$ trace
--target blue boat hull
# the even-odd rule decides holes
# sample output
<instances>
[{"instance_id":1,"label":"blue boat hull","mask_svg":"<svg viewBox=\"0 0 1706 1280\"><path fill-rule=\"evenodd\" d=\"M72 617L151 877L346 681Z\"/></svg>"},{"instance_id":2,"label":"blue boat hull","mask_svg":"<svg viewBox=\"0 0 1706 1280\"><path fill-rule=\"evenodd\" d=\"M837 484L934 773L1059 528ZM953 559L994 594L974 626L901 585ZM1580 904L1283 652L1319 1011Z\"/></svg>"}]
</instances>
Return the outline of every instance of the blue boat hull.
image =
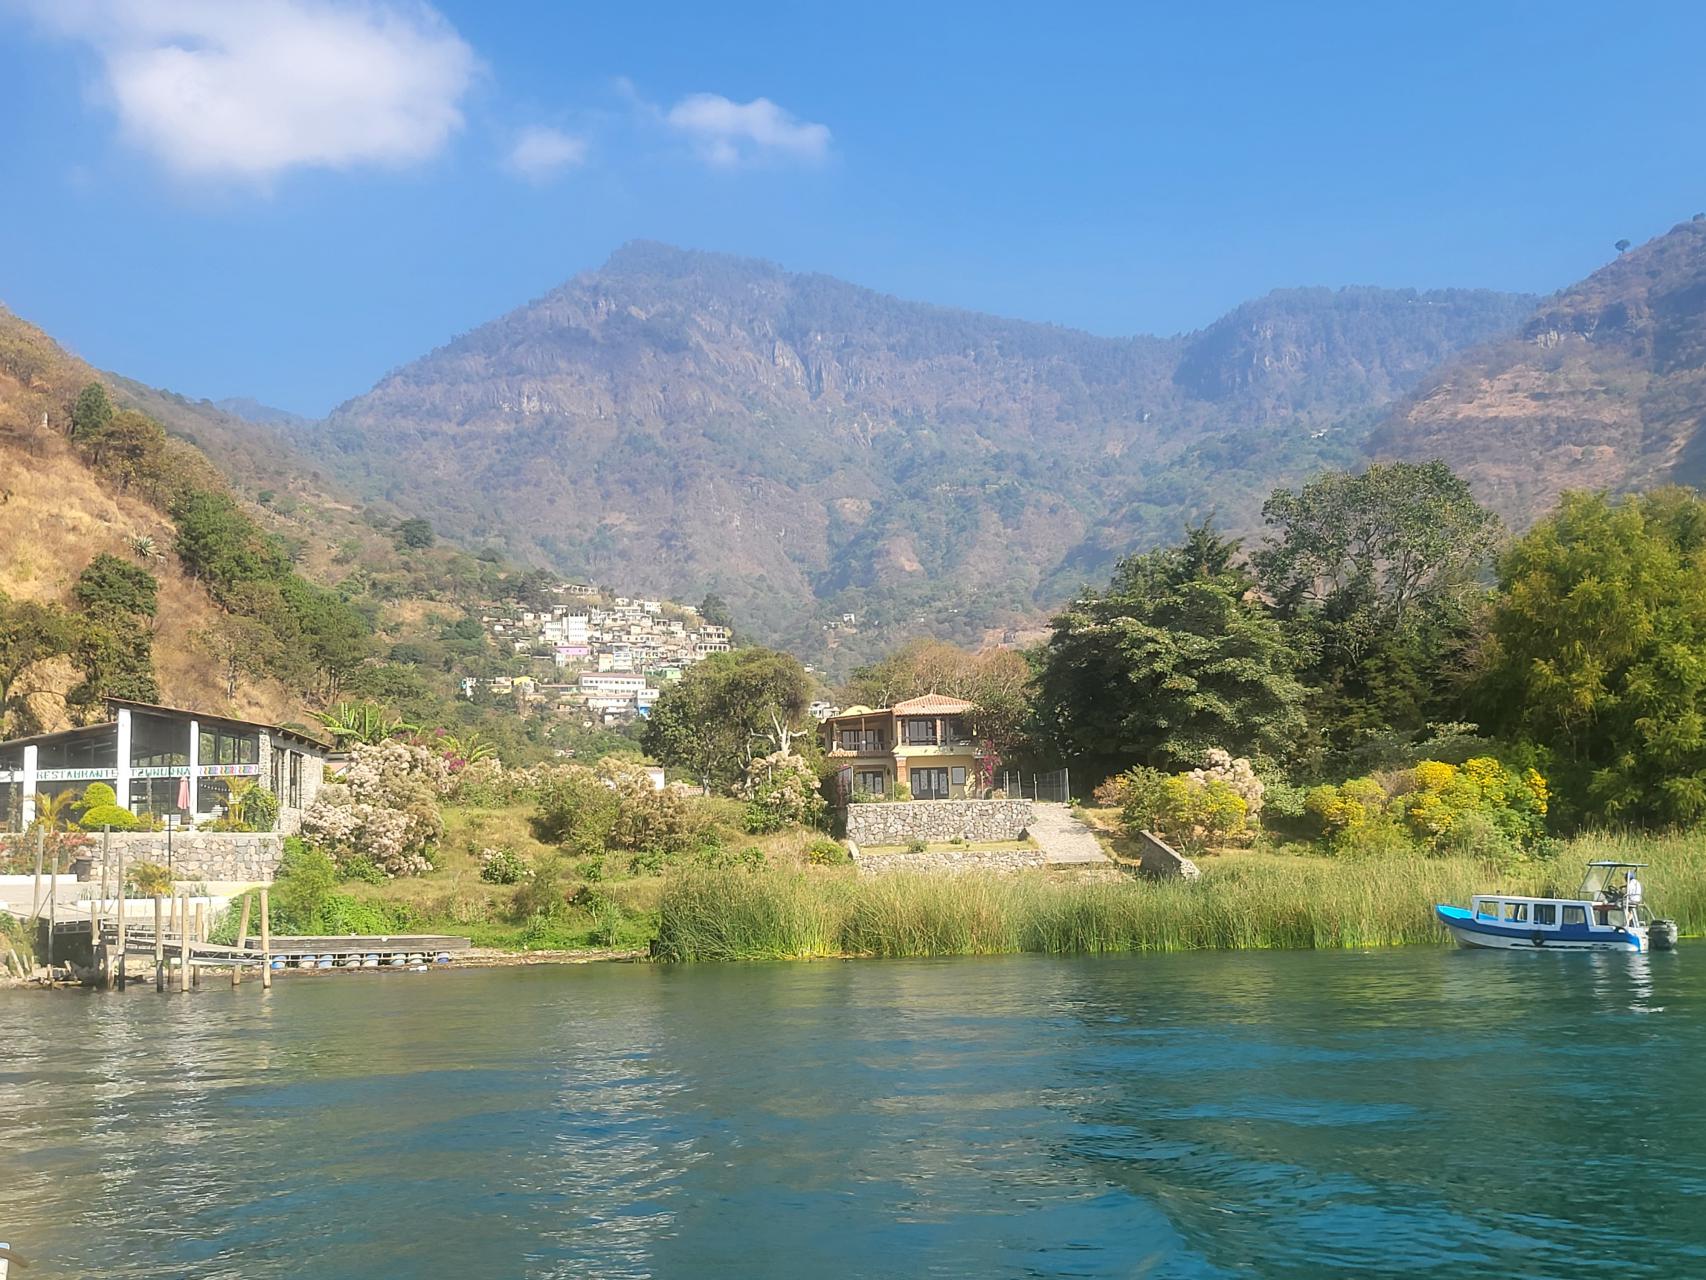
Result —
<instances>
[{"instance_id":1,"label":"blue boat hull","mask_svg":"<svg viewBox=\"0 0 1706 1280\"><path fill-rule=\"evenodd\" d=\"M1581 925L1540 928L1524 923L1508 923L1480 918L1460 907L1442 904L1435 907L1436 916L1461 946L1489 949L1647 952L1648 944L1645 929L1632 930L1621 927L1597 928Z\"/></svg>"}]
</instances>

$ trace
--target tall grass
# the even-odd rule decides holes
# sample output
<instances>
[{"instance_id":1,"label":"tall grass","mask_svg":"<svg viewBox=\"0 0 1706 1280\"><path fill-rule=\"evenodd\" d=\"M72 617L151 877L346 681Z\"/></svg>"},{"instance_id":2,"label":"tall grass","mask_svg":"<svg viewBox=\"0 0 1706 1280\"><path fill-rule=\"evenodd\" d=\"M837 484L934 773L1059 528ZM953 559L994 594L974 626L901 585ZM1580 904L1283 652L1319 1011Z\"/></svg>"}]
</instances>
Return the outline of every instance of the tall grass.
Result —
<instances>
[{"instance_id":1,"label":"tall grass","mask_svg":"<svg viewBox=\"0 0 1706 1280\"><path fill-rule=\"evenodd\" d=\"M657 954L669 960L698 960L844 956L936 956L1024 952L1065 953L1155 950L1369 947L1446 941L1431 911L1436 902L1466 903L1474 893L1499 890L1550 894L1573 892L1588 857L1612 857L1653 863L1646 877L1649 904L1693 935L1706 930L1706 862L1689 839L1597 836L1574 842L1555 860L1506 874L1476 861L1440 859L1358 861L1252 854L1209 863L1200 883L1139 881L1061 882L1044 875L883 876L867 878L802 870L708 871L684 875L668 883L661 901Z\"/></svg>"}]
</instances>

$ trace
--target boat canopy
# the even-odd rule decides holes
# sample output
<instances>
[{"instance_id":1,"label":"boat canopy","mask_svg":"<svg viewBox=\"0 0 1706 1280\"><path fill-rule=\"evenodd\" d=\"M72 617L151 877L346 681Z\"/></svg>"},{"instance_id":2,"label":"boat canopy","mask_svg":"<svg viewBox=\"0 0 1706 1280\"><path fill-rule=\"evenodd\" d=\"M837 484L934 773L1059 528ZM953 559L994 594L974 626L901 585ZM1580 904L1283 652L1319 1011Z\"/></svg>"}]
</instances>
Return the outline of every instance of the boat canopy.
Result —
<instances>
[{"instance_id":1,"label":"boat canopy","mask_svg":"<svg viewBox=\"0 0 1706 1280\"><path fill-rule=\"evenodd\" d=\"M1586 863L1586 871L1579 891L1580 895L1592 899L1602 894L1609 888L1619 888L1627 882L1629 872L1633 869L1647 867L1647 863L1610 860L1596 860Z\"/></svg>"}]
</instances>

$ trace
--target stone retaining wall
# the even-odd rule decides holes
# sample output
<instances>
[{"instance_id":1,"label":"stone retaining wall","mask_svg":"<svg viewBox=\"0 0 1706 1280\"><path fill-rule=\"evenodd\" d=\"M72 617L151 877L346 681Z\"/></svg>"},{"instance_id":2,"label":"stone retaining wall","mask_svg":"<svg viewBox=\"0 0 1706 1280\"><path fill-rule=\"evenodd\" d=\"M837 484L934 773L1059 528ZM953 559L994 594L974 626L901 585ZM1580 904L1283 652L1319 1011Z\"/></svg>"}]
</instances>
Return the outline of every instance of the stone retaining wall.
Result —
<instances>
[{"instance_id":1,"label":"stone retaining wall","mask_svg":"<svg viewBox=\"0 0 1706 1280\"><path fill-rule=\"evenodd\" d=\"M1201 876L1200 870L1191 859L1180 854L1151 832L1146 830L1139 833L1138 840L1140 869L1146 874L1160 878L1178 877L1188 880L1198 880Z\"/></svg>"},{"instance_id":2,"label":"stone retaining wall","mask_svg":"<svg viewBox=\"0 0 1706 1280\"><path fill-rule=\"evenodd\" d=\"M282 856L282 836L275 833L177 831L171 835L170 862L177 882L189 881L266 883L272 880ZM166 832L112 833L111 856L115 864L121 849L127 866L142 862L168 865ZM99 879L100 835L95 834L95 847L74 866L79 874Z\"/></svg>"},{"instance_id":3,"label":"stone retaining wall","mask_svg":"<svg viewBox=\"0 0 1706 1280\"><path fill-rule=\"evenodd\" d=\"M956 800L850 804L847 809L847 839L860 846L904 846L916 840L939 844L958 838L971 843L988 843L1018 839L1034 820L1031 800L1013 799L1007 800Z\"/></svg>"},{"instance_id":4,"label":"stone retaining wall","mask_svg":"<svg viewBox=\"0 0 1706 1280\"><path fill-rule=\"evenodd\" d=\"M855 852L855 862L861 874L872 875L900 872L940 874L945 873L1004 873L1045 868L1048 864L1046 854L1040 849L933 851L917 854L907 853L873 854Z\"/></svg>"}]
</instances>

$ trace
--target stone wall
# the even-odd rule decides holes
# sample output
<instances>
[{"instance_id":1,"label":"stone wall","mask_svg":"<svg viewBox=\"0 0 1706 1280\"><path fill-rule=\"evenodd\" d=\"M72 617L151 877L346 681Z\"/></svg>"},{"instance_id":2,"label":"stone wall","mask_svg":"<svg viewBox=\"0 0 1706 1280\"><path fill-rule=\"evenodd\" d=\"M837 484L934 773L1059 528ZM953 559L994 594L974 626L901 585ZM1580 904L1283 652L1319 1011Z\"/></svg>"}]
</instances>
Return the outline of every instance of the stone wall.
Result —
<instances>
[{"instance_id":1,"label":"stone wall","mask_svg":"<svg viewBox=\"0 0 1706 1280\"><path fill-rule=\"evenodd\" d=\"M282 856L282 835L272 833L177 831L171 836L170 861L176 881L266 883L272 880ZM167 836L163 832L112 833L111 838L111 866L114 872L121 849L127 865L145 862L168 866ZM73 866L81 877L100 878L100 834L95 835L95 847Z\"/></svg>"},{"instance_id":2,"label":"stone wall","mask_svg":"<svg viewBox=\"0 0 1706 1280\"><path fill-rule=\"evenodd\" d=\"M1048 865L1046 854L1039 849L991 850L933 850L922 854L901 853L870 854L855 850L854 858L860 874L871 875L900 872L940 874L965 873L1002 873L1041 869Z\"/></svg>"},{"instance_id":3,"label":"stone wall","mask_svg":"<svg viewBox=\"0 0 1706 1280\"><path fill-rule=\"evenodd\" d=\"M854 803L847 807L847 839L858 846L904 846L915 840L938 844L958 838L974 844L1015 840L1028 829L1034 814L1031 800L1011 799L1007 800L959 800L874 803Z\"/></svg>"},{"instance_id":4,"label":"stone wall","mask_svg":"<svg viewBox=\"0 0 1706 1280\"><path fill-rule=\"evenodd\" d=\"M1141 831L1138 837L1139 865L1144 874L1161 878L1179 877L1188 880L1200 879L1201 871L1191 859L1180 854L1151 832Z\"/></svg>"}]
</instances>

